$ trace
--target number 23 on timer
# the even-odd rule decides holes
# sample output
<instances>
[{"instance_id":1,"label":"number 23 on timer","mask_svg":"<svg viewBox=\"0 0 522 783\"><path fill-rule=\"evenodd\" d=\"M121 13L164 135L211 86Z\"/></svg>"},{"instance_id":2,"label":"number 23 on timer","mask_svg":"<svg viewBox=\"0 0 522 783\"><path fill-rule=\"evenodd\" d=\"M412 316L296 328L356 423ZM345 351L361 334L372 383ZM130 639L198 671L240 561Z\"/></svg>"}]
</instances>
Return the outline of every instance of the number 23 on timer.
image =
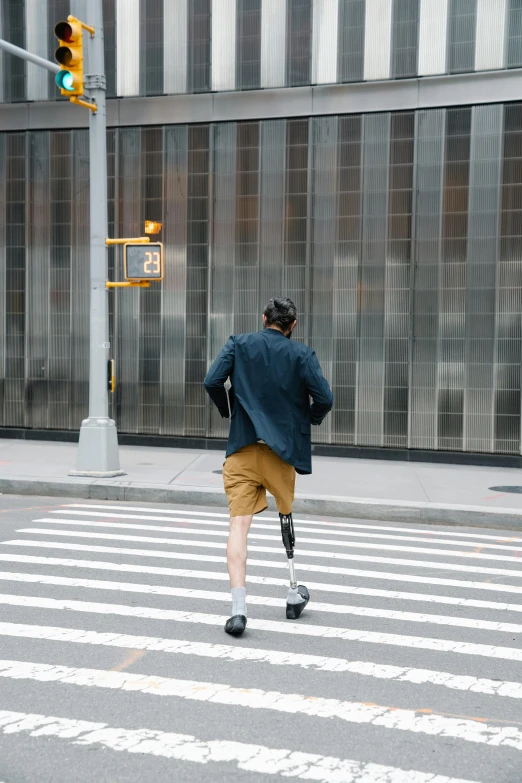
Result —
<instances>
[{"instance_id":1,"label":"number 23 on timer","mask_svg":"<svg viewBox=\"0 0 522 783\"><path fill-rule=\"evenodd\" d=\"M164 275L163 243L145 244L129 244L125 244L124 263L125 278L130 281L151 280L161 281Z\"/></svg>"}]
</instances>

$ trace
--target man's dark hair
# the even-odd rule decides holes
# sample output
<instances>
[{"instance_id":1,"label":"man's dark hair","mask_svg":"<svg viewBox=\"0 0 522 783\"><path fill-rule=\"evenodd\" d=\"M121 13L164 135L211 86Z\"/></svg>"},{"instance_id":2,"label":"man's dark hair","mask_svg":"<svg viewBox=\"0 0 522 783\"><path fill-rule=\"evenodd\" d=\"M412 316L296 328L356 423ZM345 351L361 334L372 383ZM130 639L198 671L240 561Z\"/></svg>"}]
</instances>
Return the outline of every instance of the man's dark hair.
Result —
<instances>
[{"instance_id":1,"label":"man's dark hair","mask_svg":"<svg viewBox=\"0 0 522 783\"><path fill-rule=\"evenodd\" d=\"M291 299L284 297L275 297L270 300L264 310L264 314L267 320L266 326L276 326L286 333L289 329L291 325L297 318L297 310L295 304Z\"/></svg>"}]
</instances>

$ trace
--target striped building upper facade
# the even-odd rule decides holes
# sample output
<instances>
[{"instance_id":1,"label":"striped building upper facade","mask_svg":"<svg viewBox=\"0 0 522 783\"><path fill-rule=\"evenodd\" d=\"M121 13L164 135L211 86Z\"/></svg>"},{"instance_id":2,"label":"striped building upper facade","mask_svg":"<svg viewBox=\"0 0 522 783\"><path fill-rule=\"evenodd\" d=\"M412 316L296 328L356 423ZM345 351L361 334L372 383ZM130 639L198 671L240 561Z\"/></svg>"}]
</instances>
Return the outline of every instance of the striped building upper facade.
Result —
<instances>
[{"instance_id":1,"label":"striped building upper facade","mask_svg":"<svg viewBox=\"0 0 522 783\"><path fill-rule=\"evenodd\" d=\"M106 67L109 97L168 95L376 81L515 68L522 67L522 0L104 0ZM78 0L1 0L0 36L51 60L55 49L54 24L71 12L89 14ZM45 71L3 54L1 58L0 100L4 102L37 101L58 97L52 78Z\"/></svg>"},{"instance_id":2,"label":"striped building upper facade","mask_svg":"<svg viewBox=\"0 0 522 783\"><path fill-rule=\"evenodd\" d=\"M522 0L104 0L107 87L109 236L140 236L146 219L162 222L166 279L150 289L109 294L111 356L116 361L117 390L111 397L111 413L121 433L199 438L224 438L228 428L209 404L201 380L229 334L257 330L267 298L281 292L294 298L300 315L296 338L313 346L335 394L334 412L313 435L323 445L522 455ZM89 365L89 163L88 112L59 98L53 75L2 53L0 72L0 428L76 430L87 413ZM88 22L90 0L0 0L0 36L51 60L56 47L53 26L70 13ZM121 252L108 253L109 279L123 279Z\"/></svg>"}]
</instances>

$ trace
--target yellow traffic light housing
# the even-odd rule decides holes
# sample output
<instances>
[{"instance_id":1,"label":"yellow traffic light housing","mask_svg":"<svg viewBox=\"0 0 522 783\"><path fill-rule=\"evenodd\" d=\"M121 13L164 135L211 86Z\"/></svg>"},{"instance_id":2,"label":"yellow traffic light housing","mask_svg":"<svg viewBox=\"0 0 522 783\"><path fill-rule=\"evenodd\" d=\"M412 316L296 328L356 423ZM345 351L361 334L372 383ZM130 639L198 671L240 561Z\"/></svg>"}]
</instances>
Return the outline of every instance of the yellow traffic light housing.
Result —
<instances>
[{"instance_id":1,"label":"yellow traffic light housing","mask_svg":"<svg viewBox=\"0 0 522 783\"><path fill-rule=\"evenodd\" d=\"M84 95L83 70L83 28L94 32L93 28L89 28L73 16L69 16L67 20L57 23L55 27L55 34L60 44L55 53L55 58L61 68L56 77L56 83L62 95L67 97Z\"/></svg>"}]
</instances>

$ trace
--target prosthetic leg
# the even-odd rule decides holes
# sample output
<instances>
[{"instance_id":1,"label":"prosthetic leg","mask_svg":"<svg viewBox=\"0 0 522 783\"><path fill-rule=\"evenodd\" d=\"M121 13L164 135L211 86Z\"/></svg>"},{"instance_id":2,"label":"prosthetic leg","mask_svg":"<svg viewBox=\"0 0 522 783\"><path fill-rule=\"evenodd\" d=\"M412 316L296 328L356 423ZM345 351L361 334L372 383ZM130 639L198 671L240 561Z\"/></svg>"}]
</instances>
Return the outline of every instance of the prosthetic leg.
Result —
<instances>
[{"instance_id":1,"label":"prosthetic leg","mask_svg":"<svg viewBox=\"0 0 522 783\"><path fill-rule=\"evenodd\" d=\"M297 585L295 573L294 560L295 535L292 514L285 515L280 513L280 520L283 544L284 544L288 561L290 576L290 587L287 598L286 611L286 619L298 619L306 606L309 600L309 591L304 585Z\"/></svg>"}]
</instances>

